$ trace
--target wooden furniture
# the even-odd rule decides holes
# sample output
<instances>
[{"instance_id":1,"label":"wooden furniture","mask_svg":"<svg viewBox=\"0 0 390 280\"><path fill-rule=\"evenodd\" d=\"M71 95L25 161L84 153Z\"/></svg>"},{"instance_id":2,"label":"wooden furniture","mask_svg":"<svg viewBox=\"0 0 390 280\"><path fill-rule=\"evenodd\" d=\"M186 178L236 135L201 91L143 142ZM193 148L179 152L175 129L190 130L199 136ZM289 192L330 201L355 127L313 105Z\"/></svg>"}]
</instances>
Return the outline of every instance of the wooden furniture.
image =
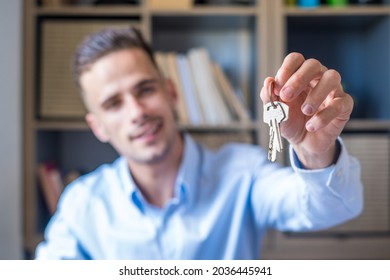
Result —
<instances>
[{"instance_id":1,"label":"wooden furniture","mask_svg":"<svg viewBox=\"0 0 390 280\"><path fill-rule=\"evenodd\" d=\"M258 94L265 77L274 75L287 52L300 50L305 56L319 58L324 64L341 72L345 89L355 97L356 110L345 131L353 134L348 141L365 138L368 134L375 138L379 133L384 154L389 158L389 146L390 114L388 109L390 101L390 9L389 5L371 6L349 6L335 9L322 6L311 10L285 6L284 1L260 0L247 1L247 5L232 4L228 5L195 5L189 9L155 9L150 7L147 0L130 5L77 5L73 4L49 6L39 5L30 0L25 0L24 5L24 168L24 246L28 257L32 257L37 243L42 240L44 228L49 218L39 187L36 170L40 162L51 160L58 162L64 173L76 169L88 172L104 162L112 161L118 154L109 146L99 143L89 131L82 118L60 117L47 117L42 111L42 99L46 83L58 77L51 78L47 76L50 71L45 71L45 39L49 38L45 30L51 23L66 22L127 22L138 25L155 50L185 52L194 47L203 46L209 50L212 58L218 62L227 73L233 85L240 88L244 94L246 103L253 115L253 122L244 124L236 123L220 126L205 126L181 125L182 129L188 131L206 143L214 139L218 143L226 141L247 141L250 134L250 142L264 146L268 146L268 127L262 121L262 107ZM390 239L386 236L390 230L381 231L380 236L350 235L347 227L342 233L345 238L332 234L307 238L272 232L265 241L263 256L267 258L390 258ZM388 175L382 174L375 177L368 174L367 188L375 187L378 176L385 186L390 187ZM359 155L367 166L374 161L374 154ZM390 208L390 197L381 198L387 205L379 210Z\"/></svg>"}]
</instances>

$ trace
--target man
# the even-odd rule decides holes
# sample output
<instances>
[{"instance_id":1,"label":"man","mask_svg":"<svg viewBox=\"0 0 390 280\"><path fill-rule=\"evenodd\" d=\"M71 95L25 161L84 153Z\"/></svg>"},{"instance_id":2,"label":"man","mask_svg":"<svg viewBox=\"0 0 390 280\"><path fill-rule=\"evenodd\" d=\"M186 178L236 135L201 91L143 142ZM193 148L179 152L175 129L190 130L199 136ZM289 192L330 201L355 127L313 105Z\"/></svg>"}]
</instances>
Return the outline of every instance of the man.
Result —
<instances>
[{"instance_id":1,"label":"man","mask_svg":"<svg viewBox=\"0 0 390 280\"><path fill-rule=\"evenodd\" d=\"M262 239L268 228L295 231L307 231L323 229L343 222L356 216L362 211L362 187L358 162L348 154L342 142L338 137L349 118L353 105L351 97L342 90L339 73L327 68L314 59L305 60L301 54L293 53L286 57L275 78L275 93L290 106L289 119L281 125L282 134L289 142L292 167L282 167L267 160L266 154L261 148L249 145L230 144L215 152L211 152L193 141L189 135L180 133L175 121L176 92L173 83L163 78L157 67L150 49L136 30L123 30L107 29L89 37L79 48L75 58L74 73L88 111L86 120L93 132L100 141L110 143L122 156L113 163L102 166L90 174L82 177L67 187L60 201L57 211L48 225L44 241L37 248L37 259L259 259ZM267 90L273 78L266 78L261 94L263 102L270 102Z\"/></svg>"}]
</instances>

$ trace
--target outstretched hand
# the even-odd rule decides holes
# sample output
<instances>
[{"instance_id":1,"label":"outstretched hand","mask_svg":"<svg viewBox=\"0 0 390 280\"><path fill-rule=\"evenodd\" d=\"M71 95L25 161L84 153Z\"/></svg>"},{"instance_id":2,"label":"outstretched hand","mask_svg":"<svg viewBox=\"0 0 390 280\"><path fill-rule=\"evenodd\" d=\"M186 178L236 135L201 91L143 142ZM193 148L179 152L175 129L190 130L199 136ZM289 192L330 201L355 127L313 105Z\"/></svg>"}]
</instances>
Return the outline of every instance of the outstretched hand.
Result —
<instances>
[{"instance_id":1,"label":"outstretched hand","mask_svg":"<svg viewBox=\"0 0 390 280\"><path fill-rule=\"evenodd\" d=\"M337 71L329 69L322 65L318 60L312 59L305 59L300 53L292 53L287 55L277 73L275 78L269 77L265 79L263 87L260 94L261 99L265 103L270 102L270 97L268 91L270 85L274 80L274 93L279 96L280 100L289 106L289 116L287 121L281 123L281 134L293 147L302 164L308 169L321 168L331 165L337 159L338 153L336 145L336 139L340 134L348 121L353 108L353 100L351 96L345 93L341 85L341 79L340 75Z\"/></svg>"}]
</instances>

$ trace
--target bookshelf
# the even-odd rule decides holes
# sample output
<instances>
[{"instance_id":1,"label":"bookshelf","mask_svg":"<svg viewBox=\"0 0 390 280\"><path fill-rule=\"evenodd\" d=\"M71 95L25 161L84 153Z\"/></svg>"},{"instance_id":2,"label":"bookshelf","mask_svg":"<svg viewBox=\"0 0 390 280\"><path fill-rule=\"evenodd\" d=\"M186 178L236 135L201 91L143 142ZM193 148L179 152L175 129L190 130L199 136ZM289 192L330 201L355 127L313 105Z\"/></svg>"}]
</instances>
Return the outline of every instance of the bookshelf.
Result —
<instances>
[{"instance_id":1,"label":"bookshelf","mask_svg":"<svg viewBox=\"0 0 390 280\"><path fill-rule=\"evenodd\" d=\"M335 8L322 5L312 9L305 9L283 5L283 1L272 1L271 8L274 12L273 25L276 31L271 35L275 48L270 50L271 59L270 72L276 72L285 55L293 50L303 53L305 57L315 57L328 67L336 69L341 73L344 89L353 96L355 104L351 118L342 135L349 151L361 161L363 182L365 186L365 209L361 216L356 220L320 233L298 234L289 234L273 232L269 234L263 256L270 259L390 259L389 194L390 182L388 172L390 155L389 150L390 114L388 109L390 104L390 5L385 1L380 5L350 5Z\"/></svg>"},{"instance_id":2,"label":"bookshelf","mask_svg":"<svg viewBox=\"0 0 390 280\"><path fill-rule=\"evenodd\" d=\"M265 77L275 74L286 53L293 50L318 58L325 64L341 70L347 86L360 97L367 96L381 107L379 111L364 113L362 108L356 111L345 132L364 134L381 131L381 137L390 131L390 116L388 110L390 91L389 81L390 71L390 31L390 9L389 5L373 6L351 6L335 9L324 7L308 10L285 6L283 1L260 0L246 1L248 4L210 5L195 5L190 9L160 9L151 7L147 0L131 1L135 4L117 5L80 5L46 6L38 5L37 1L25 0L24 5L24 192L24 245L27 257L32 257L36 245L43 237L43 230L49 218L39 187L36 170L39 163L54 159L64 173L77 169L87 172L92 170L102 163L111 161L118 155L110 146L99 143L92 134L81 117L42 117L39 110L43 86L44 74L42 58L47 54L42 52L45 38L42 31L45 24L58 21L81 22L102 21L109 23L116 21L137 25L156 51L185 53L191 48L206 47L211 57L222 67L233 86L241 89L245 102L252 116L252 121L245 123L236 122L220 125L203 125L179 124L181 130L190 132L197 139L215 148L223 142L232 141L250 142L264 146L268 145L268 127L262 121L262 108L257 94ZM363 252L366 247L374 246L390 249L390 239L381 236L381 241L366 238L364 243L353 237L352 244L357 244L354 250L348 250L350 243L345 246L344 254L329 250L329 255L319 254L316 250L325 246L340 246L340 240L332 237L310 239L309 243L305 237L290 237L286 234L271 232L265 243L263 257L268 258L319 258L329 256L333 258L347 258L357 251ZM365 49L347 43L342 37L347 34ZM309 248L298 256L293 253L302 243ZM378 253L372 252L372 259L390 255L382 252ZM318 46L324 36L331 36L327 44ZM350 72L357 73L359 79L354 79ZM378 83L376 75L383 77ZM306 38L314 38L308 44ZM363 54L370 57L362 60ZM346 59L338 59L346 54ZM353 53L345 52L351 48ZM307 29L308 25L316 29ZM311 44L318 40L318 45Z\"/></svg>"}]
</instances>

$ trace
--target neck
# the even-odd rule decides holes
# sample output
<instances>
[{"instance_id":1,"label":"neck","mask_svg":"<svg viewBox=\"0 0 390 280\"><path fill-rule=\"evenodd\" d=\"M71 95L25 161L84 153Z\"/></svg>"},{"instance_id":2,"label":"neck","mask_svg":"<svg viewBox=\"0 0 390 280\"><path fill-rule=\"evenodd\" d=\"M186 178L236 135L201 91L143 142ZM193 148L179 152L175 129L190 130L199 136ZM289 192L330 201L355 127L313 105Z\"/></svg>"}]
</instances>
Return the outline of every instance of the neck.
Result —
<instances>
[{"instance_id":1,"label":"neck","mask_svg":"<svg viewBox=\"0 0 390 280\"><path fill-rule=\"evenodd\" d=\"M161 208L174 196L174 189L175 183L182 157L184 144L181 135L178 133L171 148L166 157L157 163L137 163L128 161L131 172L135 182L146 199L151 204Z\"/></svg>"}]
</instances>

